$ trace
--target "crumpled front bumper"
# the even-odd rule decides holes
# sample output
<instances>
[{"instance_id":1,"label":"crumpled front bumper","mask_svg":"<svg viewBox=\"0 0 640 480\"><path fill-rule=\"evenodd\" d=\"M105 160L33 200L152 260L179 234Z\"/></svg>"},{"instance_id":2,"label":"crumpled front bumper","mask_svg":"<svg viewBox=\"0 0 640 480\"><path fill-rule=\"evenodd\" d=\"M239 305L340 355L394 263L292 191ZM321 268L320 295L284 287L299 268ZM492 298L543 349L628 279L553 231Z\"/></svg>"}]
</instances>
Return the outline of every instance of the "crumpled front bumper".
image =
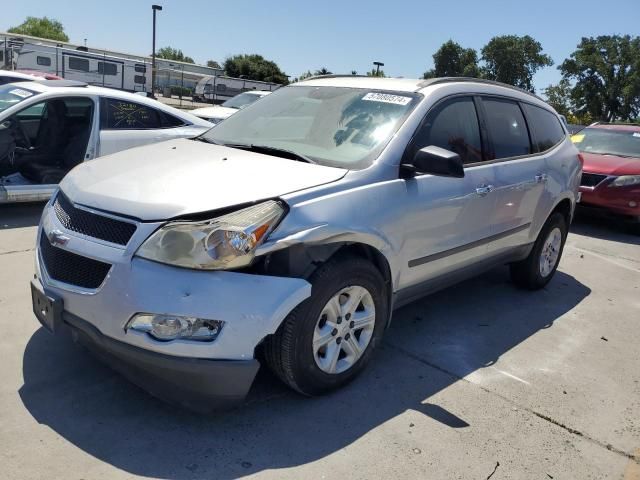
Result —
<instances>
[{"instance_id":1,"label":"crumpled front bumper","mask_svg":"<svg viewBox=\"0 0 640 480\"><path fill-rule=\"evenodd\" d=\"M274 333L288 313L311 294L311 286L305 279L277 277L225 271L198 271L173 267L134 257L137 244L121 248L94 241L64 228L51 208L47 205L38 235L45 235L53 229L62 231L69 240L65 245L56 247L112 265L102 285L92 291L57 282L49 276L38 244L36 251L36 287L62 299L64 324L70 328L75 337L97 352L126 376L158 396L168 398L159 392L161 385L184 393L169 400L186 405L181 399L197 394L220 396L224 404L226 396L237 400L248 391L259 365L254 358L255 349L265 336ZM224 327L213 342L178 340L165 342L156 340L145 333L125 329L125 325L137 313L159 313L197 317L225 321ZM139 245L149 234L142 231L139 237L131 240ZM138 229L152 231L156 225L143 226Z\"/></svg>"}]
</instances>

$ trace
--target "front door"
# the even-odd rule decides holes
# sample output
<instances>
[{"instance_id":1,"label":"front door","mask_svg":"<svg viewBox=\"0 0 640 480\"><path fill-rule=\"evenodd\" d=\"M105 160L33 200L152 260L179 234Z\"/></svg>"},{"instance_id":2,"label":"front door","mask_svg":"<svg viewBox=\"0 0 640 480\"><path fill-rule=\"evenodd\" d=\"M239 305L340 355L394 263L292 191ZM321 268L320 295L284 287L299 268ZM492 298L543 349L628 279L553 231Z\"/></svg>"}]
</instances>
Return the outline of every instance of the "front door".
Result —
<instances>
[{"instance_id":1,"label":"front door","mask_svg":"<svg viewBox=\"0 0 640 480\"><path fill-rule=\"evenodd\" d=\"M454 272L458 272L485 259L487 251L486 241L491 234L491 217L496 202L492 190L495 182L494 165L484 163L481 133L474 98L467 96L456 96L439 103L427 115L407 152L411 158L419 148L434 145L458 153L465 164L465 178L453 178L423 175L406 179L407 209L402 221L405 234L404 250L405 255L399 287L406 288Z\"/></svg>"}]
</instances>

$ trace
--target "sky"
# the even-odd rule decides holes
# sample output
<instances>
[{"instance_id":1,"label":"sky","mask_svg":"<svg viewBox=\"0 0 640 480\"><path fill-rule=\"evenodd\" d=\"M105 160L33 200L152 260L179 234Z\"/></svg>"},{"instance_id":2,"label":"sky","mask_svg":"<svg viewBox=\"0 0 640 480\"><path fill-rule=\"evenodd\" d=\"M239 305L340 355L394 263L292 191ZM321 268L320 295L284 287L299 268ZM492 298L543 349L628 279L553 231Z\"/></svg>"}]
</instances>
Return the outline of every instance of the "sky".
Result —
<instances>
[{"instance_id":1,"label":"sky","mask_svg":"<svg viewBox=\"0 0 640 480\"><path fill-rule=\"evenodd\" d=\"M241 53L257 53L277 63L286 74L292 77L324 67L335 73L349 73L353 70L363 74L372 67L372 61L385 62L384 70L388 76L419 77L433 66L432 55L444 41L453 39L464 47L479 50L494 36L503 34L530 35L542 44L544 52L551 56L556 65L539 71L533 80L538 91L561 79L557 66L574 51L582 36L613 34L640 35L640 0L583 0L576 2L541 0L526 2L515 0L457 0L453 1L405 0L386 1L368 0L278 1L156 0L164 8L157 16L157 47L170 46L180 49L198 63L213 59L221 62L230 55ZM86 37L88 46L138 54L150 54L152 30L151 1L131 0L94 1L90 0L23 0L7 4L0 19L0 32L23 22L26 16L48 16L61 21L72 43L83 44Z\"/></svg>"}]
</instances>

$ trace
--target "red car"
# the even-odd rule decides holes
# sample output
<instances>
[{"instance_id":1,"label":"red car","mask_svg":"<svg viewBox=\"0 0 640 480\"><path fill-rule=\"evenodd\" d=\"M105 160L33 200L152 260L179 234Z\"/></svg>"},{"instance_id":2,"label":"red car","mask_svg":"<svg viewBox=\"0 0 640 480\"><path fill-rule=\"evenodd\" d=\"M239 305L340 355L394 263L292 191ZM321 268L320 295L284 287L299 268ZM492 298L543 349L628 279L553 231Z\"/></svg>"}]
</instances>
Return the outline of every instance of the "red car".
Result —
<instances>
[{"instance_id":1,"label":"red car","mask_svg":"<svg viewBox=\"0 0 640 480\"><path fill-rule=\"evenodd\" d=\"M584 161L583 171L580 189L582 206L591 207L636 222L640 222L640 124L594 124L573 135L572 139L579 150Z\"/></svg>"}]
</instances>

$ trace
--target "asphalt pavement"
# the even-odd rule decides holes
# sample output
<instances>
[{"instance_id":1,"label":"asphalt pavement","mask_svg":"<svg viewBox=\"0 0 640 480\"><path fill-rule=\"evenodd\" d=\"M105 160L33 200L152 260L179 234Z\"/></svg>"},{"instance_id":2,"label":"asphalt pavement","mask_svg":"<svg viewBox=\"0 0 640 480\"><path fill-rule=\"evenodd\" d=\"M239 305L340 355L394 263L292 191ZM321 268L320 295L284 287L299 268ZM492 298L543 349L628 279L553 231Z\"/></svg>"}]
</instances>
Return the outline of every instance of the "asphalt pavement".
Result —
<instances>
[{"instance_id":1,"label":"asphalt pavement","mask_svg":"<svg viewBox=\"0 0 640 480\"><path fill-rule=\"evenodd\" d=\"M558 273L546 288L538 292L524 292L513 287L504 267L416 302L396 312L382 346L369 368L348 387L322 398L305 398L285 388L263 368L245 405L237 410L202 417L164 404L135 387L68 340L53 337L41 328L31 312L29 281L33 276L34 241L41 205L0 206L0 456L0 479L229 479L238 477L328 479L336 478L531 479L640 479L640 237L615 224L581 218L573 225Z\"/></svg>"}]
</instances>

